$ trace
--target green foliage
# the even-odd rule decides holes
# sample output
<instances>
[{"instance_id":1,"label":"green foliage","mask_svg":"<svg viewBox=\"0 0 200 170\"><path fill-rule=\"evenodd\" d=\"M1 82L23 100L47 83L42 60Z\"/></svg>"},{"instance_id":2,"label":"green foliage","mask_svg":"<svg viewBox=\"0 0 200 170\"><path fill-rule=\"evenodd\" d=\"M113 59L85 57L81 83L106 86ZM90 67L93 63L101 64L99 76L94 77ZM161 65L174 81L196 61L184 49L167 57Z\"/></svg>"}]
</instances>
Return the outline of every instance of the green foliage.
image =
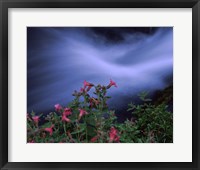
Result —
<instances>
[{"instance_id":1,"label":"green foliage","mask_svg":"<svg viewBox=\"0 0 200 170\"><path fill-rule=\"evenodd\" d=\"M150 100L152 99L146 98L148 94L148 92L144 91L142 92L138 95L141 100L145 102L149 102L153 100Z\"/></svg>"},{"instance_id":2,"label":"green foliage","mask_svg":"<svg viewBox=\"0 0 200 170\"><path fill-rule=\"evenodd\" d=\"M132 115L131 120L127 120L123 123L118 123L114 110L109 110L107 102L111 97L107 95L107 90L109 90L111 86L117 86L112 80L108 86L94 85L85 81L84 86L79 92L75 91L73 92L74 100L65 107L61 107L60 105L55 105L56 111L52 112L45 116L41 114L37 117L34 112L27 114L27 143L87 143L92 142L105 143L110 142L133 143L158 143L173 142L173 116L171 112L167 111L167 105L164 103L155 105L151 103L151 99L147 98L148 92L142 92L137 96L145 103L137 105L133 103L128 104L128 111L130 111Z\"/></svg>"},{"instance_id":3,"label":"green foliage","mask_svg":"<svg viewBox=\"0 0 200 170\"><path fill-rule=\"evenodd\" d=\"M135 119L131 121L127 120L124 125L123 123L120 128L122 132L123 136L119 139L126 141L138 142L142 142L147 143L147 142L158 143L169 143L173 142L173 115L171 112L167 111L167 107L169 107L165 104L161 104L156 106L149 103L145 103L140 105L134 105L132 102L129 106L129 107L128 111L132 111L132 114L134 118ZM144 101L144 98L141 99Z\"/></svg>"}]
</instances>

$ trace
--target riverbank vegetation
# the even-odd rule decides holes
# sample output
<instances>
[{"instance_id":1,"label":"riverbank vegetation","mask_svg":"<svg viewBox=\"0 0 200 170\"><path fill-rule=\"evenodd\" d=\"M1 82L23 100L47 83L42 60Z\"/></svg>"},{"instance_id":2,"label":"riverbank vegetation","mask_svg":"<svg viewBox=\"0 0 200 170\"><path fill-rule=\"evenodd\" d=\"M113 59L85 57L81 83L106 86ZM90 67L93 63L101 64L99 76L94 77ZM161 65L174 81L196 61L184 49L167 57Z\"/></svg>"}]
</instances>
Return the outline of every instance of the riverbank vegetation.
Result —
<instances>
[{"instance_id":1,"label":"riverbank vegetation","mask_svg":"<svg viewBox=\"0 0 200 170\"><path fill-rule=\"evenodd\" d=\"M141 92L138 96L143 103L137 104L131 103L127 104L127 109L132 115L131 119L127 119L124 123L119 123L115 114L115 110L110 110L108 104L108 100L112 97L108 95L107 91L118 86L112 79L108 85L96 85L90 82L84 81L83 86L79 91L74 91L73 96L74 96L74 100L66 106L62 106L59 104L55 104L55 110L47 115L40 114L40 115L33 112L27 114L27 142L30 143L173 143L173 114L167 103L172 100L172 95L170 89L170 88L164 91L163 95L159 94L159 100L153 102L148 96L148 92ZM171 94L169 97L168 93Z\"/></svg>"}]
</instances>

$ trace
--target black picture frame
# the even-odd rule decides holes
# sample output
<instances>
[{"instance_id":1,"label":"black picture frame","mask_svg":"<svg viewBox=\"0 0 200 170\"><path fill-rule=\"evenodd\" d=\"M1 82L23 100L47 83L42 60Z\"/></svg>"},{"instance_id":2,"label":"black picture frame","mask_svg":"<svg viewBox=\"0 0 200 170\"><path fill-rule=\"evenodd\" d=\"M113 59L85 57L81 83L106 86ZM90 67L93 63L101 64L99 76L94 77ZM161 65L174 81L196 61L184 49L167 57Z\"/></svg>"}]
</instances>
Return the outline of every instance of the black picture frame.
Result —
<instances>
[{"instance_id":1,"label":"black picture frame","mask_svg":"<svg viewBox=\"0 0 200 170\"><path fill-rule=\"evenodd\" d=\"M149 169L170 169L177 170L179 169L196 170L200 169L200 124L199 105L198 107L200 92L199 86L200 84L200 69L197 67L200 66L199 52L200 42L199 44L200 36L200 4L199 0L0 0L0 75L0 168L3 170L8 170L12 169L16 170L27 169L31 170L36 169L100 169L142 169L140 170ZM8 8L192 8L192 114L192 162L122 162L124 163L116 162L91 162L93 163L73 162L65 163L51 162L47 163L43 162L33 162L29 163L19 162L8 162L8 87Z\"/></svg>"}]
</instances>

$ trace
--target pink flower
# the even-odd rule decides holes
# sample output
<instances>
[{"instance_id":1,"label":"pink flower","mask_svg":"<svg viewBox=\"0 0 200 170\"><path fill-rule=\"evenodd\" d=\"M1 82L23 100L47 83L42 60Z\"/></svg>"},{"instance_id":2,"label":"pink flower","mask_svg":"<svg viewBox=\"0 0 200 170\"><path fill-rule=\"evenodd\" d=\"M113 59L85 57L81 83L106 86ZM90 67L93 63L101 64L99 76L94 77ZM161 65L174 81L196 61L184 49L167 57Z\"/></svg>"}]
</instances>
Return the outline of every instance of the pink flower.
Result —
<instances>
[{"instance_id":1,"label":"pink flower","mask_svg":"<svg viewBox=\"0 0 200 170\"><path fill-rule=\"evenodd\" d=\"M39 118L41 117L37 116L33 116L32 118L35 123L37 124L39 122Z\"/></svg>"},{"instance_id":2,"label":"pink flower","mask_svg":"<svg viewBox=\"0 0 200 170\"><path fill-rule=\"evenodd\" d=\"M116 83L111 79L110 80L110 84L108 85L110 89L111 86L113 86L117 87Z\"/></svg>"},{"instance_id":3,"label":"pink flower","mask_svg":"<svg viewBox=\"0 0 200 170\"><path fill-rule=\"evenodd\" d=\"M57 104L54 106L56 111L60 111L62 108L63 107L59 104Z\"/></svg>"},{"instance_id":4,"label":"pink flower","mask_svg":"<svg viewBox=\"0 0 200 170\"><path fill-rule=\"evenodd\" d=\"M98 136L93 137L90 141L92 142L96 142L98 138Z\"/></svg>"},{"instance_id":5,"label":"pink flower","mask_svg":"<svg viewBox=\"0 0 200 170\"><path fill-rule=\"evenodd\" d=\"M88 92L93 86L88 86L87 91Z\"/></svg>"},{"instance_id":6,"label":"pink flower","mask_svg":"<svg viewBox=\"0 0 200 170\"><path fill-rule=\"evenodd\" d=\"M109 134L109 142L114 142L112 141L119 142L119 137L117 133L119 132L113 127L111 127Z\"/></svg>"},{"instance_id":7,"label":"pink flower","mask_svg":"<svg viewBox=\"0 0 200 170\"><path fill-rule=\"evenodd\" d=\"M50 126L52 127L48 128L43 129L47 132L49 132L50 136L52 136L53 132L54 125L52 125Z\"/></svg>"},{"instance_id":8,"label":"pink flower","mask_svg":"<svg viewBox=\"0 0 200 170\"><path fill-rule=\"evenodd\" d=\"M95 85L92 85L94 84L87 82L85 79L84 81L84 90L86 87L90 87L90 88Z\"/></svg>"},{"instance_id":9,"label":"pink flower","mask_svg":"<svg viewBox=\"0 0 200 170\"><path fill-rule=\"evenodd\" d=\"M72 114L71 109L69 108L65 108L63 114L63 115L68 116Z\"/></svg>"},{"instance_id":10,"label":"pink flower","mask_svg":"<svg viewBox=\"0 0 200 170\"><path fill-rule=\"evenodd\" d=\"M113 127L111 127L109 135L110 136L110 140L113 141L115 138L117 134L117 130Z\"/></svg>"},{"instance_id":11,"label":"pink flower","mask_svg":"<svg viewBox=\"0 0 200 170\"><path fill-rule=\"evenodd\" d=\"M86 114L89 114L83 109L79 109L80 113L79 114L79 119Z\"/></svg>"},{"instance_id":12,"label":"pink flower","mask_svg":"<svg viewBox=\"0 0 200 170\"><path fill-rule=\"evenodd\" d=\"M92 98L89 99L90 105L90 107L97 106L100 102L99 103L98 99L96 99L92 97Z\"/></svg>"},{"instance_id":13,"label":"pink flower","mask_svg":"<svg viewBox=\"0 0 200 170\"><path fill-rule=\"evenodd\" d=\"M34 142L36 141L32 140L27 143L36 143Z\"/></svg>"},{"instance_id":14,"label":"pink flower","mask_svg":"<svg viewBox=\"0 0 200 170\"><path fill-rule=\"evenodd\" d=\"M62 121L68 122L68 123L72 121L63 114L62 119Z\"/></svg>"},{"instance_id":15,"label":"pink flower","mask_svg":"<svg viewBox=\"0 0 200 170\"><path fill-rule=\"evenodd\" d=\"M86 90L85 89L81 87L80 90L81 94L82 93Z\"/></svg>"},{"instance_id":16,"label":"pink flower","mask_svg":"<svg viewBox=\"0 0 200 170\"><path fill-rule=\"evenodd\" d=\"M120 141L120 137L118 136L116 136L114 140L114 141L119 143Z\"/></svg>"}]
</instances>

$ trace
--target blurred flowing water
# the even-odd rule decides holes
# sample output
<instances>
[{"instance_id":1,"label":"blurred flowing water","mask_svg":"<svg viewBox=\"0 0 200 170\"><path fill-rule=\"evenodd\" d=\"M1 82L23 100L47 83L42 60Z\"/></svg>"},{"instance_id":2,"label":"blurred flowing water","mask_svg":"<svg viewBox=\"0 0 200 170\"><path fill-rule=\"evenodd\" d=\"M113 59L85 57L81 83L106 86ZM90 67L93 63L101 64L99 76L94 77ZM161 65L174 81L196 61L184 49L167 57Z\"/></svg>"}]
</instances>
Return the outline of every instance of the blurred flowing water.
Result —
<instances>
[{"instance_id":1,"label":"blurred flowing water","mask_svg":"<svg viewBox=\"0 0 200 170\"><path fill-rule=\"evenodd\" d=\"M55 27L27 27L27 112L35 111L37 114L42 113L47 113L54 110L54 105L58 103L65 106L73 99L72 94L74 90L79 90L85 80L97 84L107 85L111 79L117 83L118 87L112 87L108 92L112 97L108 103L110 107L120 111L122 115L126 113L127 104L134 99L137 94L143 90L153 92L159 89L163 89L172 83L173 75L173 27L149 28L105 28L66 27L59 28Z\"/></svg>"}]
</instances>

